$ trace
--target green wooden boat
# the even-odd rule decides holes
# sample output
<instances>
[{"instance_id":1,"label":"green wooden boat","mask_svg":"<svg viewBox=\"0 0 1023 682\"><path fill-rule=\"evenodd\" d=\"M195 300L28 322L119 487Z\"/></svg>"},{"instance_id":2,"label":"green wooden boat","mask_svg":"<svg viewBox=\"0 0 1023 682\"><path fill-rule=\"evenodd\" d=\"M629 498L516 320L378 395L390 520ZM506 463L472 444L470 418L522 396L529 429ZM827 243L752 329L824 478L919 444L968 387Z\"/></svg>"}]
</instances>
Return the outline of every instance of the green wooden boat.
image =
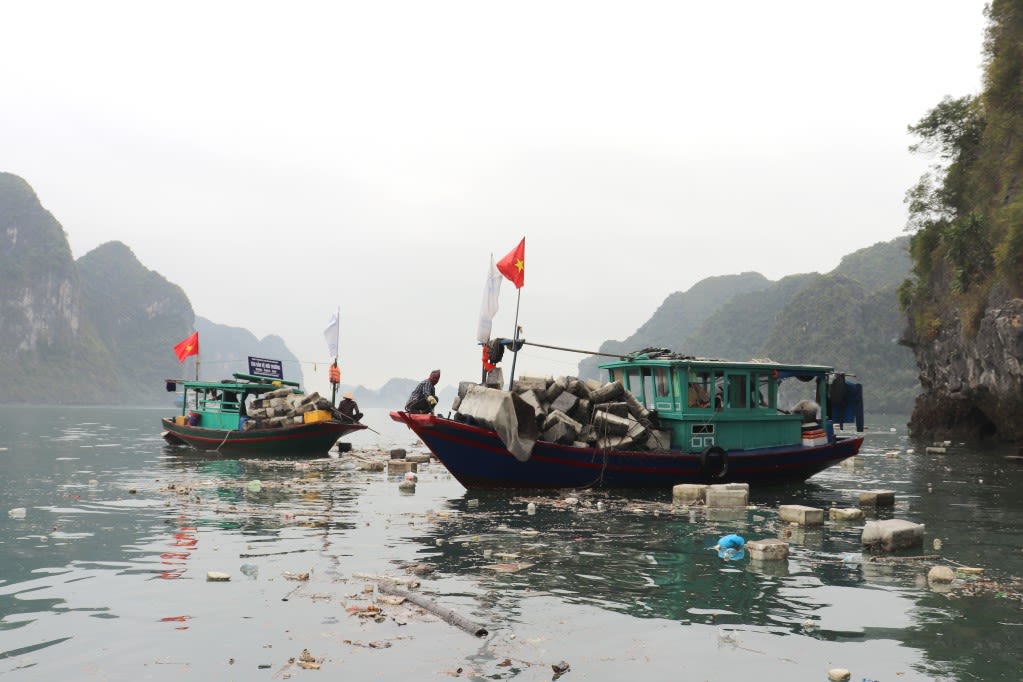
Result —
<instances>
[{"instance_id":1,"label":"green wooden boat","mask_svg":"<svg viewBox=\"0 0 1023 682\"><path fill-rule=\"evenodd\" d=\"M176 390L179 383L183 388L181 415L161 419L164 429L162 436L170 445L187 446L200 450L240 456L321 456L326 454L342 436L368 427L346 417L335 410L329 401L314 394L306 395L295 382L235 373L232 379L216 382L167 380L168 391Z\"/></svg>"},{"instance_id":2,"label":"green wooden boat","mask_svg":"<svg viewBox=\"0 0 1023 682\"><path fill-rule=\"evenodd\" d=\"M599 388L588 388L578 381L566 383L561 393L578 391L568 405L591 404L578 426L606 431L593 443L579 441L574 432L565 435L564 419L538 423L537 405L553 396L552 388L523 392L474 387L458 405L453 418L396 411L390 417L412 429L465 488L618 488L667 487L680 483L760 483L802 481L858 452L864 437L842 434L835 428L850 424L863 431L862 388L828 366L760 361L737 362L693 357L661 349L647 349L601 365L608 381ZM613 390L629 413L620 430L612 432L613 420L591 403L607 401L597 395Z\"/></svg>"}]
</instances>

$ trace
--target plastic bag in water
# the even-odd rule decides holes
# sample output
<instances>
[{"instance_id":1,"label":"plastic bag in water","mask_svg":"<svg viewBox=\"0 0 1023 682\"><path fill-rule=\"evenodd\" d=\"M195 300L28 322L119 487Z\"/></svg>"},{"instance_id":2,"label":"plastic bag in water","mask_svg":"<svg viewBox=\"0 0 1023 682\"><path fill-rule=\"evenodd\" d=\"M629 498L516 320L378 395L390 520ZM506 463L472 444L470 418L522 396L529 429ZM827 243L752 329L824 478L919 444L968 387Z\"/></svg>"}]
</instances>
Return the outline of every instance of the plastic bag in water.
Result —
<instances>
[{"instance_id":1,"label":"plastic bag in water","mask_svg":"<svg viewBox=\"0 0 1023 682\"><path fill-rule=\"evenodd\" d=\"M714 548L717 550L719 558L726 560L735 560L743 558L745 555L744 551L745 541L743 537L735 534L733 534L722 537Z\"/></svg>"}]
</instances>

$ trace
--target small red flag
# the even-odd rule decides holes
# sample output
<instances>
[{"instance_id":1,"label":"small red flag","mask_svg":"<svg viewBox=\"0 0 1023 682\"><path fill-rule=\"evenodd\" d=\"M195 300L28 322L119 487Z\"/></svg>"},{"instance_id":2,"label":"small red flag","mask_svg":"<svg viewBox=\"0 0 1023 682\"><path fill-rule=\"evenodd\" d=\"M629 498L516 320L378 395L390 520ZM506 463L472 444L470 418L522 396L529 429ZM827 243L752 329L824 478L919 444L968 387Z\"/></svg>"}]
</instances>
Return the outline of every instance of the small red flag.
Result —
<instances>
[{"instance_id":1,"label":"small red flag","mask_svg":"<svg viewBox=\"0 0 1023 682\"><path fill-rule=\"evenodd\" d=\"M188 356L199 354L199 344L198 333L197 331L173 347L174 351L180 363L183 363Z\"/></svg>"},{"instance_id":2,"label":"small red flag","mask_svg":"<svg viewBox=\"0 0 1023 682\"><path fill-rule=\"evenodd\" d=\"M516 247L496 264L497 269L518 288L522 287L524 283L525 238L524 237Z\"/></svg>"}]
</instances>

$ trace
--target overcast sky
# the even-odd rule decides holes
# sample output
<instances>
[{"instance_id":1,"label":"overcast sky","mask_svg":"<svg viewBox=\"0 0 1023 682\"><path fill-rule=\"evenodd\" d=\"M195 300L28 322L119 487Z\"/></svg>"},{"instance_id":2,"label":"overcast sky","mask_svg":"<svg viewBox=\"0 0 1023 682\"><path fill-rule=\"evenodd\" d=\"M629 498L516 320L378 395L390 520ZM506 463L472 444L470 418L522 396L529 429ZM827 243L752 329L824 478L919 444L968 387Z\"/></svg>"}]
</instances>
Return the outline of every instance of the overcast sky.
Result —
<instances>
[{"instance_id":1,"label":"overcast sky","mask_svg":"<svg viewBox=\"0 0 1023 682\"><path fill-rule=\"evenodd\" d=\"M0 17L0 170L23 176L66 230L75 258L111 239L126 242L142 263L185 289L198 315L263 335L278 333L304 362L308 387L326 389L324 327L340 304L342 381L378 389L390 377L424 378L435 366L443 369L442 385L479 377L478 314L491 252L498 259L526 237L526 271L519 320L529 341L594 350L607 338L624 339L647 320L666 296L710 276L757 270L772 280L794 273L830 271L846 253L904 234L904 194L931 160L909 155L907 129L946 95L977 94L981 86L984 0L649 2L254 2L5 2ZM516 373L575 374L580 355L525 348ZM516 304L515 287L505 280L493 333L511 337Z\"/></svg>"}]
</instances>

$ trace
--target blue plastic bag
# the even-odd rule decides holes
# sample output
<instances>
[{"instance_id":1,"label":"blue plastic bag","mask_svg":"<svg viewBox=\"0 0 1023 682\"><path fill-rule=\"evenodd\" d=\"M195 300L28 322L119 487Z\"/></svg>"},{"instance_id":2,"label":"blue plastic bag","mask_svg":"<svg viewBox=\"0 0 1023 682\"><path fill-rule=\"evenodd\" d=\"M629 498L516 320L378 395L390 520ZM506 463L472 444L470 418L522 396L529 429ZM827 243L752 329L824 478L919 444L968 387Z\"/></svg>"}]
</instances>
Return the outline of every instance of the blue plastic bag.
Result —
<instances>
[{"instance_id":1,"label":"blue plastic bag","mask_svg":"<svg viewBox=\"0 0 1023 682\"><path fill-rule=\"evenodd\" d=\"M740 535L732 534L722 537L714 548L717 550L719 558L726 560L737 560L745 557L744 551L745 541Z\"/></svg>"}]
</instances>

